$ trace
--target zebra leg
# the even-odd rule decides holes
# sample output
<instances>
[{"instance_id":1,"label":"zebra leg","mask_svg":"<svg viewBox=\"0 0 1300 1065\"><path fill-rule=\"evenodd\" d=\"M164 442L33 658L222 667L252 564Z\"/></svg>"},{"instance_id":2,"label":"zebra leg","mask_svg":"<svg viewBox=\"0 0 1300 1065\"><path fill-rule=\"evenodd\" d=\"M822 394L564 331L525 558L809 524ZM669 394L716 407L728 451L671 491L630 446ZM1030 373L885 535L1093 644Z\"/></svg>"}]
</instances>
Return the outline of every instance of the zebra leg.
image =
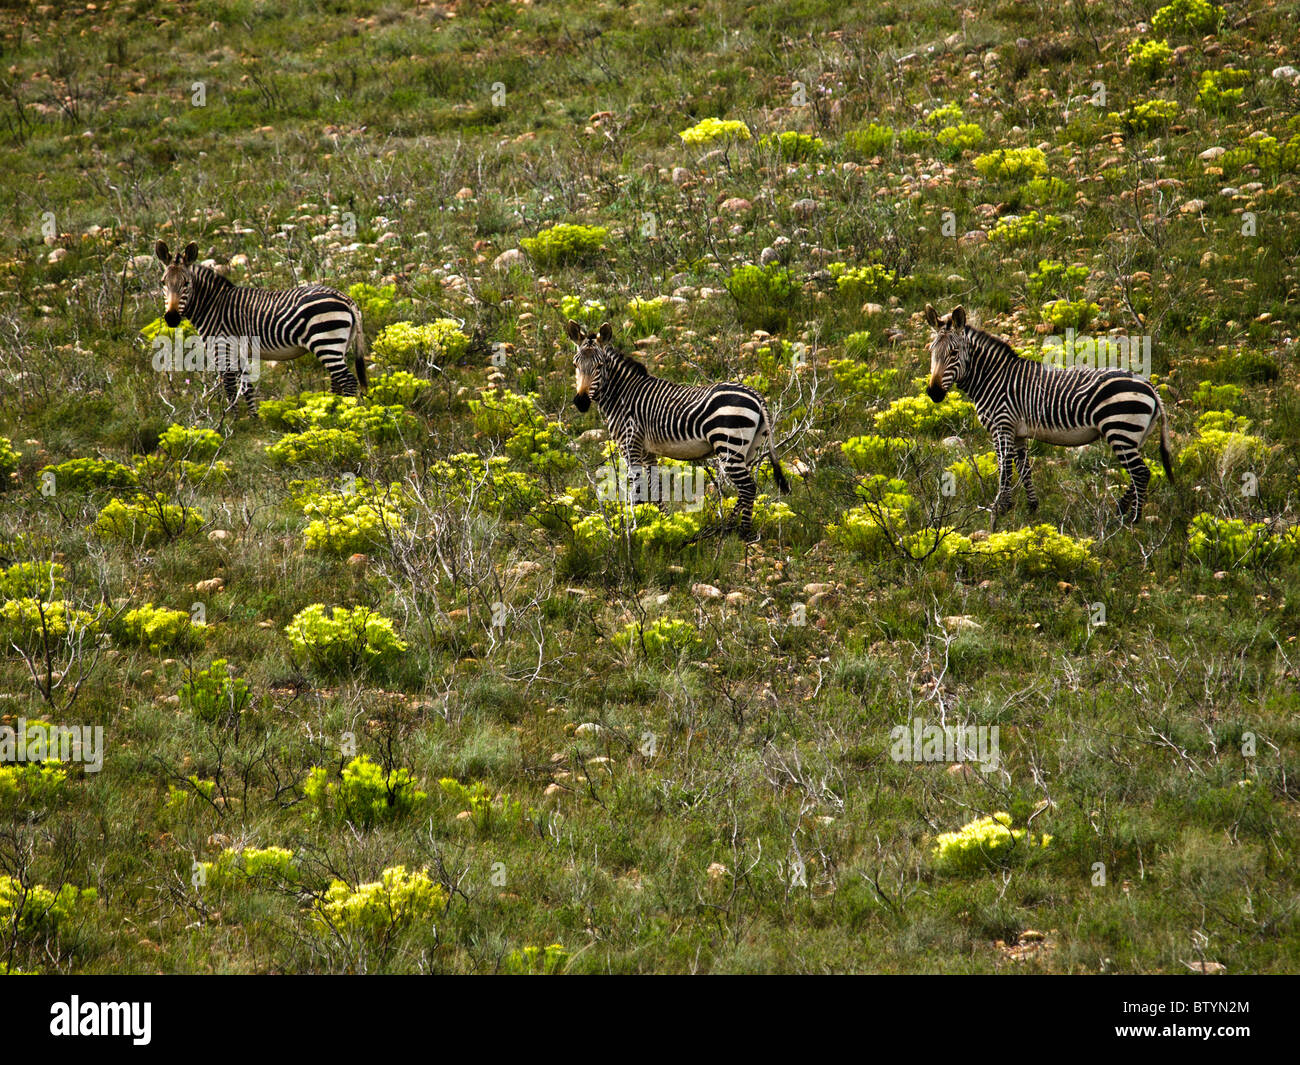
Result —
<instances>
[{"instance_id":1,"label":"zebra leg","mask_svg":"<svg viewBox=\"0 0 1300 1065\"><path fill-rule=\"evenodd\" d=\"M236 412L240 393L240 375L238 370L221 370L220 375L221 382L227 401L226 412Z\"/></svg>"},{"instance_id":2,"label":"zebra leg","mask_svg":"<svg viewBox=\"0 0 1300 1065\"><path fill-rule=\"evenodd\" d=\"M1119 501L1118 510L1122 521L1137 522L1141 515L1150 478L1150 470L1139 451L1128 446L1112 444L1117 457L1131 476L1131 484Z\"/></svg>"},{"instance_id":3,"label":"zebra leg","mask_svg":"<svg viewBox=\"0 0 1300 1065\"><path fill-rule=\"evenodd\" d=\"M331 384L331 392L338 395L357 397L359 390L359 381L347 364L346 357L346 347L338 348L338 341L331 338L327 341L323 339L310 349L329 373Z\"/></svg>"},{"instance_id":4,"label":"zebra leg","mask_svg":"<svg viewBox=\"0 0 1300 1065\"><path fill-rule=\"evenodd\" d=\"M245 401L249 415L254 418L258 417L259 399L257 392L257 386L245 377L242 383L242 396Z\"/></svg>"},{"instance_id":5,"label":"zebra leg","mask_svg":"<svg viewBox=\"0 0 1300 1065\"><path fill-rule=\"evenodd\" d=\"M737 489L738 497L733 513L732 523L742 540L753 543L758 537L754 532L752 523L754 503L757 493L757 485L747 465L739 458L725 460L723 470Z\"/></svg>"},{"instance_id":6,"label":"zebra leg","mask_svg":"<svg viewBox=\"0 0 1300 1065\"><path fill-rule=\"evenodd\" d=\"M1013 439L1008 433L999 433L994 435L994 442L999 474L999 489L992 506L993 513L995 518L1009 510L1013 506L1012 495L1015 476L1013 465Z\"/></svg>"},{"instance_id":7,"label":"zebra leg","mask_svg":"<svg viewBox=\"0 0 1300 1065\"><path fill-rule=\"evenodd\" d=\"M1031 514L1038 510L1039 501L1032 480L1032 474L1026 441L1022 438L1015 441L1015 460L1019 475L1020 482L1024 487L1028 503L1028 509Z\"/></svg>"}]
</instances>

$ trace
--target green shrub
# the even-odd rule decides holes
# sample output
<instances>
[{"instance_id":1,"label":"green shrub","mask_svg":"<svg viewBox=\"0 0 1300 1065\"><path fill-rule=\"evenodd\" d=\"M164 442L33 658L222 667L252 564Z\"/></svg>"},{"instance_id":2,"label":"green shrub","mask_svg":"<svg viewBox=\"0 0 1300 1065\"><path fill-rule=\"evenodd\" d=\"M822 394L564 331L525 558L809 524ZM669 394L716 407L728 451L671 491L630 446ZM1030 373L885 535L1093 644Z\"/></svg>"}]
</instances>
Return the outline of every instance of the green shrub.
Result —
<instances>
[{"instance_id":1,"label":"green shrub","mask_svg":"<svg viewBox=\"0 0 1300 1065\"><path fill-rule=\"evenodd\" d=\"M1033 298L1038 299L1047 294L1054 293L1064 296L1071 294L1087 282L1090 272L1087 266L1079 265L1067 265L1057 260L1043 259L1038 262L1036 269L1029 272L1027 288Z\"/></svg>"},{"instance_id":2,"label":"green shrub","mask_svg":"<svg viewBox=\"0 0 1300 1065\"><path fill-rule=\"evenodd\" d=\"M320 931L382 942L414 925L434 921L447 906L448 900L445 890L430 879L426 869L410 874L403 865L384 869L379 881L360 885L354 890L341 880L334 880L322 900L315 902L312 918Z\"/></svg>"},{"instance_id":3,"label":"green shrub","mask_svg":"<svg viewBox=\"0 0 1300 1065\"><path fill-rule=\"evenodd\" d=\"M1177 101L1159 98L1146 101L1135 101L1122 113L1111 112L1108 118L1119 123L1124 130L1131 133L1145 133L1166 128L1179 114L1180 106Z\"/></svg>"},{"instance_id":4,"label":"green shrub","mask_svg":"<svg viewBox=\"0 0 1300 1065\"><path fill-rule=\"evenodd\" d=\"M623 651L640 650L648 660L669 663L677 662L682 658L698 658L704 654L704 645L694 625L684 620L661 618L647 624L633 621L613 636L613 644Z\"/></svg>"},{"instance_id":5,"label":"green shrub","mask_svg":"<svg viewBox=\"0 0 1300 1065\"><path fill-rule=\"evenodd\" d=\"M466 784L449 777L439 780L439 787L444 796L454 805L469 813L477 828L486 829L494 822L505 824L517 824L532 813L521 802L501 793L494 794L488 786L480 781Z\"/></svg>"},{"instance_id":6,"label":"green shrub","mask_svg":"<svg viewBox=\"0 0 1300 1065\"><path fill-rule=\"evenodd\" d=\"M1172 60L1173 51L1168 42L1162 39L1138 40L1131 41L1128 48L1128 61L1131 68L1142 77L1148 80L1155 80L1162 76L1168 69Z\"/></svg>"},{"instance_id":7,"label":"green shrub","mask_svg":"<svg viewBox=\"0 0 1300 1065\"><path fill-rule=\"evenodd\" d=\"M0 812L9 813L24 809L47 806L59 801L64 796L67 772L58 758L49 758L36 762L30 761L12 765L0 764Z\"/></svg>"},{"instance_id":8,"label":"green shrub","mask_svg":"<svg viewBox=\"0 0 1300 1065\"><path fill-rule=\"evenodd\" d=\"M984 131L975 123L962 123L940 129L935 135L935 141L949 156L954 157L967 150L972 150L980 146L984 139Z\"/></svg>"},{"instance_id":9,"label":"green shrub","mask_svg":"<svg viewBox=\"0 0 1300 1065\"><path fill-rule=\"evenodd\" d=\"M246 847L242 849L225 848L215 861L200 863L203 869L205 882L209 887L242 886L252 881L265 881L276 886L296 883L299 878L299 871L293 860L293 851L283 847L254 848Z\"/></svg>"},{"instance_id":10,"label":"green shrub","mask_svg":"<svg viewBox=\"0 0 1300 1065\"><path fill-rule=\"evenodd\" d=\"M330 772L322 766L312 769L303 787L311 817L349 822L364 827L395 820L415 812L427 799L410 770L402 768L386 770L363 754L352 759L343 769L339 780L329 780Z\"/></svg>"},{"instance_id":11,"label":"green shrub","mask_svg":"<svg viewBox=\"0 0 1300 1065\"><path fill-rule=\"evenodd\" d=\"M11 478L17 471L20 459L18 452L13 448L11 440L0 435L0 491L4 491L9 485Z\"/></svg>"},{"instance_id":12,"label":"green shrub","mask_svg":"<svg viewBox=\"0 0 1300 1065\"><path fill-rule=\"evenodd\" d=\"M363 321L381 316L390 310L396 295L396 286L392 284L377 286L364 282L352 284L348 289L348 294L358 306L362 314Z\"/></svg>"},{"instance_id":13,"label":"green shrub","mask_svg":"<svg viewBox=\"0 0 1300 1065\"><path fill-rule=\"evenodd\" d=\"M129 504L117 499L112 500L101 510L92 526L93 531L102 538L144 546L151 546L171 541L198 531L204 523L203 515L194 508L171 503L162 492L152 495L138 494Z\"/></svg>"},{"instance_id":14,"label":"green shrub","mask_svg":"<svg viewBox=\"0 0 1300 1065\"><path fill-rule=\"evenodd\" d=\"M1097 572L1100 563L1091 553L1092 540L1087 538L1073 538L1046 524L992 533L984 540L972 543L956 537L951 550L969 553L973 566L989 563L1008 568L1027 576L1046 576L1067 577L1080 571Z\"/></svg>"},{"instance_id":15,"label":"green shrub","mask_svg":"<svg viewBox=\"0 0 1300 1065\"><path fill-rule=\"evenodd\" d=\"M370 404L410 407L416 406L432 386L432 382L403 370L397 370L370 379L368 397Z\"/></svg>"},{"instance_id":16,"label":"green shrub","mask_svg":"<svg viewBox=\"0 0 1300 1065\"><path fill-rule=\"evenodd\" d=\"M847 439L842 445L842 452L851 464L860 471L878 471L882 469L896 467L899 461L916 447L915 441L896 437L885 437L874 434L868 434Z\"/></svg>"},{"instance_id":17,"label":"green shrub","mask_svg":"<svg viewBox=\"0 0 1300 1065\"><path fill-rule=\"evenodd\" d=\"M366 664L386 663L407 649L407 644L397 636L392 621L364 606L352 608L337 607L327 608L317 602L298 612L284 630L294 651L306 656L313 665L325 672L336 673L351 673Z\"/></svg>"},{"instance_id":18,"label":"green shrub","mask_svg":"<svg viewBox=\"0 0 1300 1065\"><path fill-rule=\"evenodd\" d=\"M215 458L223 442L222 437L216 431L205 428L188 428L174 423L162 433L159 439L159 448L166 456L174 461L189 460L199 463L207 462Z\"/></svg>"},{"instance_id":19,"label":"green shrub","mask_svg":"<svg viewBox=\"0 0 1300 1065\"><path fill-rule=\"evenodd\" d=\"M266 447L266 455L277 465L298 465L311 462L326 465L343 466L352 465L360 461L365 451L364 443L355 431L341 429L313 427L302 432L289 434Z\"/></svg>"},{"instance_id":20,"label":"green shrub","mask_svg":"<svg viewBox=\"0 0 1300 1065\"><path fill-rule=\"evenodd\" d=\"M1055 177L1033 178L1023 185L1022 194L1024 201L1032 205L1049 205L1065 203L1070 199L1073 187L1060 178Z\"/></svg>"},{"instance_id":21,"label":"green shrub","mask_svg":"<svg viewBox=\"0 0 1300 1065\"><path fill-rule=\"evenodd\" d=\"M778 152L783 160L790 162L801 162L813 159L820 155L825 146L821 138L795 131L788 131L760 137L758 143L760 147L773 148Z\"/></svg>"},{"instance_id":22,"label":"green shrub","mask_svg":"<svg viewBox=\"0 0 1300 1065\"><path fill-rule=\"evenodd\" d=\"M248 706L251 697L248 682L230 673L226 659L214 659L207 669L195 672L191 670L179 690L180 704L201 720L209 723L238 718Z\"/></svg>"},{"instance_id":23,"label":"green shrub","mask_svg":"<svg viewBox=\"0 0 1300 1065\"><path fill-rule=\"evenodd\" d=\"M508 469L509 461L505 456L494 456L486 460L477 454L467 452L456 454L432 464L429 471L430 480L445 501L464 507L470 507L488 514L528 514L541 501L544 492L534 476Z\"/></svg>"},{"instance_id":24,"label":"green shrub","mask_svg":"<svg viewBox=\"0 0 1300 1065\"><path fill-rule=\"evenodd\" d=\"M0 600L5 600L29 597L53 597L61 593L66 584L64 567L60 563L40 561L17 562L0 571Z\"/></svg>"},{"instance_id":25,"label":"green shrub","mask_svg":"<svg viewBox=\"0 0 1300 1065\"><path fill-rule=\"evenodd\" d=\"M1006 181L1020 185L1028 180L1045 176L1048 168L1045 152L1035 147L1023 148L997 149L992 152L978 156L972 161L975 168L985 179Z\"/></svg>"},{"instance_id":26,"label":"green shrub","mask_svg":"<svg viewBox=\"0 0 1300 1065\"><path fill-rule=\"evenodd\" d=\"M1216 421L1215 416L1232 418L1231 412L1212 412L1205 412L1209 417L1203 416L1198 437L1178 453L1176 464L1181 473L1199 477L1213 471L1224 477L1233 470L1248 466L1256 466L1264 461L1268 453L1267 444L1260 438L1230 427L1231 422Z\"/></svg>"},{"instance_id":27,"label":"green shrub","mask_svg":"<svg viewBox=\"0 0 1300 1065\"><path fill-rule=\"evenodd\" d=\"M848 131L844 136L844 142L850 151L862 157L871 157L885 154L892 148L896 133L892 128L872 122L862 129Z\"/></svg>"},{"instance_id":28,"label":"green shrub","mask_svg":"<svg viewBox=\"0 0 1300 1065\"><path fill-rule=\"evenodd\" d=\"M905 396L893 401L887 409L874 415L875 428L882 436L913 437L921 433L940 434L958 433L973 428L976 420L974 404L954 393L950 393L942 403L935 403L926 396Z\"/></svg>"},{"instance_id":29,"label":"green shrub","mask_svg":"<svg viewBox=\"0 0 1300 1065\"><path fill-rule=\"evenodd\" d=\"M126 612L114 623L113 630L115 637L124 643L145 647L156 654L165 649L188 645L193 639L196 626L192 625L190 615L184 611L155 607L151 602Z\"/></svg>"},{"instance_id":30,"label":"green shrub","mask_svg":"<svg viewBox=\"0 0 1300 1065\"><path fill-rule=\"evenodd\" d=\"M99 631L100 615L80 610L65 600L45 601L37 597L25 596L6 600L0 607L0 628L5 644L13 643L25 649L46 640L95 634Z\"/></svg>"},{"instance_id":31,"label":"green shrub","mask_svg":"<svg viewBox=\"0 0 1300 1065\"><path fill-rule=\"evenodd\" d=\"M989 816L970 822L956 832L942 833L933 841L932 858L937 871L950 875L966 875L1006 868L1010 863L1023 861L1032 848L1046 848L1053 838L1045 833L1036 838L1025 829L1013 829L1011 816L1004 812L997 812Z\"/></svg>"},{"instance_id":32,"label":"green shrub","mask_svg":"<svg viewBox=\"0 0 1300 1065\"><path fill-rule=\"evenodd\" d=\"M682 131L678 135L685 144L698 147L710 144L720 139L746 141L752 137L748 126L741 120L723 120L715 118L706 118L694 126Z\"/></svg>"},{"instance_id":33,"label":"green shrub","mask_svg":"<svg viewBox=\"0 0 1300 1065\"><path fill-rule=\"evenodd\" d=\"M73 885L65 883L56 891L42 885L34 884L25 889L16 878L0 874L0 928L14 929L23 934L46 936L56 936L74 917L82 915L97 899L97 892L92 888L79 889Z\"/></svg>"},{"instance_id":34,"label":"green shrub","mask_svg":"<svg viewBox=\"0 0 1300 1065\"><path fill-rule=\"evenodd\" d=\"M1224 17L1224 9L1208 0L1173 0L1173 2L1158 9L1151 19L1151 26L1154 33L1164 36L1176 33L1202 35L1216 32Z\"/></svg>"},{"instance_id":35,"label":"green shrub","mask_svg":"<svg viewBox=\"0 0 1300 1065\"><path fill-rule=\"evenodd\" d=\"M1190 556L1199 563L1216 568L1262 567L1300 561L1300 525L1275 533L1265 522L1249 523L1240 519L1222 519L1203 512L1196 515L1189 528L1188 548Z\"/></svg>"},{"instance_id":36,"label":"green shrub","mask_svg":"<svg viewBox=\"0 0 1300 1065\"><path fill-rule=\"evenodd\" d=\"M1204 380L1199 383L1192 396L1193 402L1202 407L1217 408L1229 408L1239 405L1244 397L1243 390L1236 384L1225 384L1217 385L1208 380Z\"/></svg>"},{"instance_id":37,"label":"green shrub","mask_svg":"<svg viewBox=\"0 0 1300 1065\"><path fill-rule=\"evenodd\" d=\"M1244 94L1244 86L1250 83L1251 75L1247 70L1229 67L1221 70L1204 71L1199 76L1197 102L1208 109L1215 110L1220 109L1229 104L1239 102Z\"/></svg>"},{"instance_id":38,"label":"green shrub","mask_svg":"<svg viewBox=\"0 0 1300 1065\"><path fill-rule=\"evenodd\" d=\"M839 521L827 525L827 533L831 540L850 550L869 558L879 557L904 537L909 514L914 510L915 502L904 481L878 474L865 478L854 490L865 502L842 513Z\"/></svg>"},{"instance_id":39,"label":"green shrub","mask_svg":"<svg viewBox=\"0 0 1300 1065\"><path fill-rule=\"evenodd\" d=\"M606 227L561 223L542 231L533 238L523 238L520 242L521 248L540 266L559 266L590 260L600 253L609 237L609 232Z\"/></svg>"},{"instance_id":40,"label":"green shrub","mask_svg":"<svg viewBox=\"0 0 1300 1065\"><path fill-rule=\"evenodd\" d=\"M897 378L899 371L893 368L875 369L853 359L831 359L828 365L838 386L850 392L867 397L878 397L891 387Z\"/></svg>"},{"instance_id":41,"label":"green shrub","mask_svg":"<svg viewBox=\"0 0 1300 1065\"><path fill-rule=\"evenodd\" d=\"M553 943L544 948L537 946L528 946L508 953L502 962L502 972L507 975L554 975L563 972L570 960L570 955L561 944Z\"/></svg>"},{"instance_id":42,"label":"green shrub","mask_svg":"<svg viewBox=\"0 0 1300 1065\"><path fill-rule=\"evenodd\" d=\"M411 502L401 485L394 483L386 488L359 479L351 491L331 492L310 492L298 497L295 501L309 521L303 532L307 550L343 556L375 550L388 544L391 537L404 527L404 514Z\"/></svg>"},{"instance_id":43,"label":"green shrub","mask_svg":"<svg viewBox=\"0 0 1300 1065\"><path fill-rule=\"evenodd\" d=\"M591 328L597 328L609 318L608 309L603 302L593 299L583 300L578 296L570 294L562 297L560 301L560 310L566 319L572 319L586 324Z\"/></svg>"},{"instance_id":44,"label":"green shrub","mask_svg":"<svg viewBox=\"0 0 1300 1065\"><path fill-rule=\"evenodd\" d=\"M725 287L735 303L739 319L746 328L775 332L784 328L788 323L799 295L799 288L789 269L774 263L767 266L748 264L736 267L725 281Z\"/></svg>"},{"instance_id":45,"label":"green shrub","mask_svg":"<svg viewBox=\"0 0 1300 1065\"><path fill-rule=\"evenodd\" d=\"M932 127L941 127L961 120L965 115L960 105L953 103L943 105L929 112L925 117L926 124Z\"/></svg>"},{"instance_id":46,"label":"green shrub","mask_svg":"<svg viewBox=\"0 0 1300 1065\"><path fill-rule=\"evenodd\" d=\"M632 323L632 334L638 338L649 336L658 333L667 322L670 303L666 297L658 296L653 298L643 299L632 298L627 305L627 314Z\"/></svg>"},{"instance_id":47,"label":"green shrub","mask_svg":"<svg viewBox=\"0 0 1300 1065\"><path fill-rule=\"evenodd\" d=\"M40 470L40 475L53 474L55 491L84 491L92 489L136 486L138 482L137 473L129 467L115 461L89 458L77 458L55 465L47 465Z\"/></svg>"},{"instance_id":48,"label":"green shrub","mask_svg":"<svg viewBox=\"0 0 1300 1065\"><path fill-rule=\"evenodd\" d=\"M899 286L899 279L896 271L889 269L878 263L868 264L851 268L844 262L829 263L828 270L835 280L839 294L852 302L858 303L887 295Z\"/></svg>"},{"instance_id":49,"label":"green shrub","mask_svg":"<svg viewBox=\"0 0 1300 1065\"><path fill-rule=\"evenodd\" d=\"M469 338L456 320L441 318L423 325L416 325L408 321L397 322L384 328L375 339L371 348L371 359L376 368L416 370L420 372L440 371L445 366L462 358L468 350Z\"/></svg>"},{"instance_id":50,"label":"green shrub","mask_svg":"<svg viewBox=\"0 0 1300 1065\"><path fill-rule=\"evenodd\" d=\"M952 474L957 482L968 491L973 491L984 485L998 482L998 466L995 452L988 452L960 460L947 467L946 471Z\"/></svg>"},{"instance_id":51,"label":"green shrub","mask_svg":"<svg viewBox=\"0 0 1300 1065\"><path fill-rule=\"evenodd\" d=\"M1085 299L1072 300L1057 299L1041 305L1041 314L1043 319L1059 329L1071 327L1082 330L1100 311L1098 304Z\"/></svg>"},{"instance_id":52,"label":"green shrub","mask_svg":"<svg viewBox=\"0 0 1300 1065\"><path fill-rule=\"evenodd\" d=\"M1009 247L1018 247L1049 236L1059 231L1063 223L1059 217L1051 214L1039 215L1038 211L1031 211L1023 216L1009 215L1002 219L990 229L988 236L990 241L996 244L1003 244Z\"/></svg>"}]
</instances>

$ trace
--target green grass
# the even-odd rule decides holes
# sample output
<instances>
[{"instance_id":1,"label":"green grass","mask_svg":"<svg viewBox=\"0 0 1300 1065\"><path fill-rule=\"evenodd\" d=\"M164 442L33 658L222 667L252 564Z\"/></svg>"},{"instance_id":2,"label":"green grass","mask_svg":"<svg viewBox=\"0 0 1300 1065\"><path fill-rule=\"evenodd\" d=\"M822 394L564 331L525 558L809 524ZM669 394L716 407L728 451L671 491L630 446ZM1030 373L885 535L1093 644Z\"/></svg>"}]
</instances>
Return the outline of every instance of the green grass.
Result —
<instances>
[{"instance_id":1,"label":"green grass","mask_svg":"<svg viewBox=\"0 0 1300 1065\"><path fill-rule=\"evenodd\" d=\"M964 24L950 5L572 3L456 5L455 18L382 0L181 5L138 0L97 10L3 11L0 438L0 565L57 560L65 583L40 594L92 620L40 634L17 604L0 648L0 718L104 728L104 769L40 788L18 773L0 778L0 874L32 887L94 889L51 926L0 915L0 963L34 972L847 972L1180 972L1205 959L1237 972L1297 971L1300 561L1287 551L1188 551L1198 513L1283 535L1300 509L1295 231L1300 223L1300 114L1293 86L1276 79L1298 5L1254 3L1206 34L1170 31L1188 50L1162 69L1127 64L1139 13L1080 5L1084 26L1046 30L1034 4L992 4ZM1032 558L844 547L826 532L892 477L906 483L905 536L942 525L977 544L996 486L972 474L943 495L944 471L991 449L986 433L908 414L929 366L923 306L964 304L984 328L1038 351L1056 298L1088 308L1091 334L1148 335L1178 454L1222 391L1264 450L1154 483L1144 521L1122 529L1112 511L1127 481L1102 449L1033 448L1040 512L1015 508L998 531L1045 523L1088 547L1039 577ZM355 433L348 449L298 447L287 424L222 416L214 380L154 372L141 330L163 311L155 240L215 258L240 283L365 285L367 336L399 322L460 324L469 343L397 360L428 382L385 433ZM606 445L579 437L604 423L575 411L564 297L603 304L621 342L675 381L747 380L769 397L795 487L756 545L608 533L596 495ZM374 610L407 648L340 672L294 650L284 628L312 604ZM364 530L364 553L310 551L301 497L400 484L402 521ZM998 771L893 761L890 730L915 720L999 727ZM376 781L409 781L428 797L351 827L309 799L362 756ZM1000 811L1049 845L945 866L935 839ZM132 539L89 532L104 507L140 496L202 518ZM496 259L559 224L604 229L580 254ZM840 448L890 409L906 442L859 470ZM198 712L181 688L221 658L248 697ZM174 645L126 638L123 617L149 603L191 618ZM263 374L262 396L285 401L327 386L323 370L305 361ZM118 463L137 476L84 476L43 492L42 470L85 458ZM708 118L743 121L754 136L690 145L678 135ZM989 242L964 235L1034 211L1061 224ZM218 432L216 453L168 455L173 425ZM1204 72L1232 69L1243 93L1198 103ZM891 281L843 291L831 263ZM818 138L817 151L778 152L772 136ZM391 923L363 908L397 868L388 879ZM1064 192L1042 200L1038 151ZM226 854L282 847L264 867ZM503 424L486 389L514 393ZM1035 163L989 171L978 156ZM935 136L970 124L981 138ZM1157 121L1142 104L1175 101Z\"/></svg>"}]
</instances>

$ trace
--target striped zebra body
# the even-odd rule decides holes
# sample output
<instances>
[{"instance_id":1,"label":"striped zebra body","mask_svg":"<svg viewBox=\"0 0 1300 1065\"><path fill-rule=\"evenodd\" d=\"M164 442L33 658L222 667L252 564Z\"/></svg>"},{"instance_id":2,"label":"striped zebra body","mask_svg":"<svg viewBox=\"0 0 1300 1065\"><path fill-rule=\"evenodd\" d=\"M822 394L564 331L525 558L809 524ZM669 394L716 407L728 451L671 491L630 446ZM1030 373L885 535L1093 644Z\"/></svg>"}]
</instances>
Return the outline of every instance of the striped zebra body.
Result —
<instances>
[{"instance_id":1,"label":"striped zebra body","mask_svg":"<svg viewBox=\"0 0 1300 1065\"><path fill-rule=\"evenodd\" d=\"M1120 517L1136 522L1144 505L1150 473L1140 451L1160 420L1160 455L1166 475L1173 479L1165 411L1155 388L1144 379L1119 369L1053 368L1020 356L1004 341L968 325L963 307L941 318L929 304L925 316L936 331L931 347L931 372L926 394L940 403L950 388L958 386L974 405L979 420L992 436L999 467L999 490L993 506L995 516L1011 508L1016 465L1032 513L1039 505L1032 479L1026 443L1030 439L1063 446L1081 446L1103 438L1129 473L1132 483L1119 502Z\"/></svg>"},{"instance_id":2,"label":"striped zebra body","mask_svg":"<svg viewBox=\"0 0 1300 1065\"><path fill-rule=\"evenodd\" d=\"M771 415L761 395L743 384L725 383L703 386L683 385L650 375L643 363L615 352L611 344L612 332L607 322L598 333L587 333L579 323L569 321L568 332L578 349L574 359L577 376L575 406L585 412L594 400L603 415L628 467L632 500L647 500L658 457L694 462L714 455L725 476L736 486L738 497L734 518L742 537L751 537L753 508L758 488L749 467L765 456L770 457L779 490L786 494L790 489L775 453Z\"/></svg>"},{"instance_id":3,"label":"striped zebra body","mask_svg":"<svg viewBox=\"0 0 1300 1065\"><path fill-rule=\"evenodd\" d=\"M169 259L166 245L160 241L156 252L167 268L164 276L165 320L170 327L187 318L204 340L215 339L228 346L237 340L256 344L256 357L267 362L289 361L307 353L314 354L330 374L331 392L354 397L367 386L365 359L367 349L359 307L347 295L322 285L309 284L279 291L237 286L208 267L193 264L198 248L192 243L176 259ZM223 362L218 366L226 396L233 406L243 397L251 414L257 411L256 385L249 365L231 366ZM346 353L355 344L355 373L347 366Z\"/></svg>"}]
</instances>

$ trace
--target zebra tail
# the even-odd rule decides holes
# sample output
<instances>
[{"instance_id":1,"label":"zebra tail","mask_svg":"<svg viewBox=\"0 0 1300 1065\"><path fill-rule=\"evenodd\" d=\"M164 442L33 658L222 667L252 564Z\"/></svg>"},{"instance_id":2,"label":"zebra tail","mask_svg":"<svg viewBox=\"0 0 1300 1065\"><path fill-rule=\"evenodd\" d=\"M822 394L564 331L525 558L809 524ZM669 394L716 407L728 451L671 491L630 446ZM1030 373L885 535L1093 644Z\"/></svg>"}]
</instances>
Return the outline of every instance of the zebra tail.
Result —
<instances>
[{"instance_id":1,"label":"zebra tail","mask_svg":"<svg viewBox=\"0 0 1300 1065\"><path fill-rule=\"evenodd\" d=\"M1169 443L1167 410L1162 402L1160 408L1161 424L1160 455L1164 471L1170 484L1174 484L1171 453Z\"/></svg>"},{"instance_id":2,"label":"zebra tail","mask_svg":"<svg viewBox=\"0 0 1300 1065\"><path fill-rule=\"evenodd\" d=\"M784 495L789 494L791 490L790 486L785 476L781 465L777 456L770 435L769 437L768 444L773 473L780 493Z\"/></svg>"},{"instance_id":3,"label":"zebra tail","mask_svg":"<svg viewBox=\"0 0 1300 1065\"><path fill-rule=\"evenodd\" d=\"M369 345L366 339L359 309L355 312L356 322L356 328L353 338L355 346L355 370L360 392L364 393L368 391L368 380L365 360L369 352Z\"/></svg>"}]
</instances>

